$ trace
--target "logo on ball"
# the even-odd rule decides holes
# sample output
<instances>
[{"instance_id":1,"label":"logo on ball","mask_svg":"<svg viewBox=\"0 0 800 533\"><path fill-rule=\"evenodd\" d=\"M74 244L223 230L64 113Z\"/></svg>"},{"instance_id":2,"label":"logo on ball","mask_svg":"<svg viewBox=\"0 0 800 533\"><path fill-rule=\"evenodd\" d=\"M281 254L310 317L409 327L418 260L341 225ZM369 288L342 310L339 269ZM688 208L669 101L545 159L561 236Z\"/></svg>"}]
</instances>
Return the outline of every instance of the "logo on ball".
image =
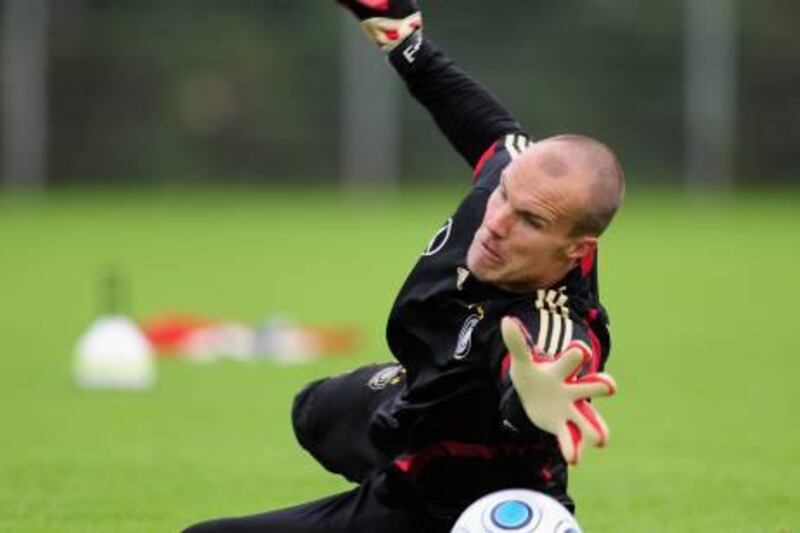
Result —
<instances>
[{"instance_id":1,"label":"logo on ball","mask_svg":"<svg viewBox=\"0 0 800 533\"><path fill-rule=\"evenodd\" d=\"M528 489L508 489L488 494L472 503L459 517L450 533L581 533L581 528L567 509L552 497Z\"/></svg>"},{"instance_id":2,"label":"logo on ball","mask_svg":"<svg viewBox=\"0 0 800 533\"><path fill-rule=\"evenodd\" d=\"M496 505L491 513L491 521L497 526L503 529L512 530L517 530L527 525L533 520L534 514L532 509L526 503L515 500L501 502Z\"/></svg>"}]
</instances>

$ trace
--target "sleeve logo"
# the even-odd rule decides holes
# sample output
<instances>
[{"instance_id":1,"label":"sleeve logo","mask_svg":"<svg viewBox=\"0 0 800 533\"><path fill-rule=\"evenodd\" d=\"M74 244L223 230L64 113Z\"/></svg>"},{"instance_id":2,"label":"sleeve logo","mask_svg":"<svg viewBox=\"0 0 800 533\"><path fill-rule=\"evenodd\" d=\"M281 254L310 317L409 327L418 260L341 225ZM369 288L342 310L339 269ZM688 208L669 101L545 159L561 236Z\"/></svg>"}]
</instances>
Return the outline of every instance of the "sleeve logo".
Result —
<instances>
[{"instance_id":1,"label":"sleeve logo","mask_svg":"<svg viewBox=\"0 0 800 533\"><path fill-rule=\"evenodd\" d=\"M538 290L535 306L539 311L539 332L536 344L540 350L546 354L554 357L564 349L572 339L574 326L570 316L568 304L568 297L564 292L563 287L557 291L553 290Z\"/></svg>"},{"instance_id":2,"label":"sleeve logo","mask_svg":"<svg viewBox=\"0 0 800 533\"><path fill-rule=\"evenodd\" d=\"M510 134L505 137L504 142L505 147L512 160L519 156L532 144L526 135L519 134Z\"/></svg>"},{"instance_id":3,"label":"sleeve logo","mask_svg":"<svg viewBox=\"0 0 800 533\"><path fill-rule=\"evenodd\" d=\"M400 365L392 365L381 369L371 377L368 383L368 387L373 390L378 391L383 389L390 385L396 385L402 381L405 374L405 369Z\"/></svg>"}]
</instances>

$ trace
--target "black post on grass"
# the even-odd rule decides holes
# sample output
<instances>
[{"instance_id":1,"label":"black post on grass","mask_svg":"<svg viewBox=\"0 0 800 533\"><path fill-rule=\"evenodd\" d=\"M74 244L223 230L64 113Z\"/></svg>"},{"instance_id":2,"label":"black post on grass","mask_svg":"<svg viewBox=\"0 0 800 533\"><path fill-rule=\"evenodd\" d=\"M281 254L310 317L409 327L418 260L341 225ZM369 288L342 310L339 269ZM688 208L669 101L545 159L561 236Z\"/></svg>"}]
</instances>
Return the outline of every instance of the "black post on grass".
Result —
<instances>
[{"instance_id":1,"label":"black post on grass","mask_svg":"<svg viewBox=\"0 0 800 533\"><path fill-rule=\"evenodd\" d=\"M100 313L104 315L112 315L123 314L127 312L129 304L126 283L118 267L112 265L108 265L101 275L100 284Z\"/></svg>"},{"instance_id":2,"label":"black post on grass","mask_svg":"<svg viewBox=\"0 0 800 533\"><path fill-rule=\"evenodd\" d=\"M685 98L686 136L686 177L688 189L695 191L724 191L734 186L737 109L737 20L736 13L738 5L738 0L685 0L685 45L686 81Z\"/></svg>"},{"instance_id":3,"label":"black post on grass","mask_svg":"<svg viewBox=\"0 0 800 533\"><path fill-rule=\"evenodd\" d=\"M3 159L2 178L4 187L10 190L37 191L45 187L47 141L47 37L48 5L47 0L5 0L2 28L2 93Z\"/></svg>"},{"instance_id":4,"label":"black post on grass","mask_svg":"<svg viewBox=\"0 0 800 533\"><path fill-rule=\"evenodd\" d=\"M343 14L341 54L342 69L341 132L341 169L344 187L352 191L386 191L394 188L399 175L400 131L400 87L383 54L365 38L361 29L351 16Z\"/></svg>"}]
</instances>

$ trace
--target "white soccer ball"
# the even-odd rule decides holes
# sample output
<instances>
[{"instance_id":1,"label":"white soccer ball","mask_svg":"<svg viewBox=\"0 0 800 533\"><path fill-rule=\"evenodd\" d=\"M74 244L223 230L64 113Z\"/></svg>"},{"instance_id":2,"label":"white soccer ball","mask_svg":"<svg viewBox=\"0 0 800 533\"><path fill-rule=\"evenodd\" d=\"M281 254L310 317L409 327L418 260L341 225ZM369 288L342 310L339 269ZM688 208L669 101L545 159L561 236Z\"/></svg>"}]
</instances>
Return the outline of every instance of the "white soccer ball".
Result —
<instances>
[{"instance_id":1,"label":"white soccer ball","mask_svg":"<svg viewBox=\"0 0 800 533\"><path fill-rule=\"evenodd\" d=\"M519 489L508 489L489 494L472 503L461 515L453 528L451 533L582 533L580 526L569 511L557 501L551 497L535 491Z\"/></svg>"}]
</instances>

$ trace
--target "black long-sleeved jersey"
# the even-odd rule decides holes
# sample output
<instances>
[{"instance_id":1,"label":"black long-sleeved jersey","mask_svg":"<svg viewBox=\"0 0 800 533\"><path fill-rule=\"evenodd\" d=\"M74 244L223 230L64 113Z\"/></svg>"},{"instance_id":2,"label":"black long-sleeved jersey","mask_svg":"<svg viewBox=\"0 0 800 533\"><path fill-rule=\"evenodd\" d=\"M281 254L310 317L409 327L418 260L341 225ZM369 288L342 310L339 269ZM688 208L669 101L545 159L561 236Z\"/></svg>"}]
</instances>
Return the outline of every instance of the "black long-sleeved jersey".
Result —
<instances>
[{"instance_id":1,"label":"black long-sleeved jersey","mask_svg":"<svg viewBox=\"0 0 800 533\"><path fill-rule=\"evenodd\" d=\"M408 372L404 392L377 413L370 430L377 445L399 455L393 467L420 488L430 501L462 505L491 490L510 487L528 487L549 492L571 506L566 494L566 467L554 437L534 427L526 417L508 376L509 359L500 332L500 319L507 314L521 319L539 348L554 356L575 338L593 348L593 371L603 366L610 347L606 315L599 302L595 255L587 257L557 284L528 294L512 293L479 281L467 269L465 255L482 220L489 196L498 185L502 171L531 141L498 102L418 33L392 54L391 60L415 97L427 108L450 141L474 168L474 187L429 242L393 304L387 327L387 340L392 353Z\"/></svg>"}]
</instances>

